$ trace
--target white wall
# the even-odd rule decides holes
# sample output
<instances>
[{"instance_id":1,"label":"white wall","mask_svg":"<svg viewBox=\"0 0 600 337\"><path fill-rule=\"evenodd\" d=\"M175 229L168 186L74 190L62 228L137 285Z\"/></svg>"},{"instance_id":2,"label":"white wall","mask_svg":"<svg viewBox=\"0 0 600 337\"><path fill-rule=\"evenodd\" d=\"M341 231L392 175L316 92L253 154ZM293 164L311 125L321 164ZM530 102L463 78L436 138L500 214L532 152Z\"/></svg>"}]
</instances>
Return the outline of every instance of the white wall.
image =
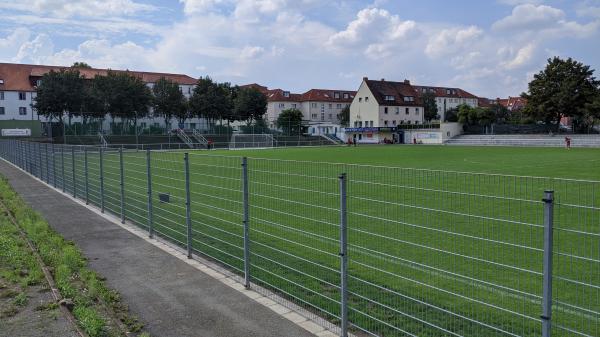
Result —
<instances>
[{"instance_id":1,"label":"white wall","mask_svg":"<svg viewBox=\"0 0 600 337\"><path fill-rule=\"evenodd\" d=\"M436 102L438 110L438 115L440 115L442 121L446 120L445 119L445 112L449 110L457 107L462 104L466 104L472 107L478 107L478 99L465 98L443 97L436 97Z\"/></svg>"},{"instance_id":2,"label":"white wall","mask_svg":"<svg viewBox=\"0 0 600 337\"><path fill-rule=\"evenodd\" d=\"M463 125L460 123L442 123L441 122L440 129L442 133L442 138L443 142L447 142L446 141L463 133Z\"/></svg>"},{"instance_id":3,"label":"white wall","mask_svg":"<svg viewBox=\"0 0 600 337\"><path fill-rule=\"evenodd\" d=\"M363 126L366 126L365 122L369 123L368 127L380 127L379 122L380 122L379 113L379 106L375 98L364 80L363 80L356 95L355 96L350 106L350 127L354 127L358 123ZM366 96L369 100L364 100ZM373 121L373 125L371 125L370 121Z\"/></svg>"},{"instance_id":4,"label":"white wall","mask_svg":"<svg viewBox=\"0 0 600 337\"><path fill-rule=\"evenodd\" d=\"M37 120L38 116L36 112L32 110L32 105L33 99L37 93L33 92L23 92L26 96L26 100L19 100L19 91L2 91L4 94L4 99L0 101L0 107L4 107L5 114L0 116L0 120ZM26 111L25 115L19 115L19 107L24 107Z\"/></svg>"}]
</instances>

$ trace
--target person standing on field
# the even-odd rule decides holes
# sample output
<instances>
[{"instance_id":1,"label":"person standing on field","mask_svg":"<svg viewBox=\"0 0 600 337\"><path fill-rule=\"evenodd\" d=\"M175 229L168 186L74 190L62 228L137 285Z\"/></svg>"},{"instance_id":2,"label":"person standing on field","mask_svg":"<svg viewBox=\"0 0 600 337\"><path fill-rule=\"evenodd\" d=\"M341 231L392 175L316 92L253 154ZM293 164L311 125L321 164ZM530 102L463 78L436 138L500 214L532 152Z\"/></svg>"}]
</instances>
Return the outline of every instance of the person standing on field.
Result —
<instances>
[{"instance_id":1,"label":"person standing on field","mask_svg":"<svg viewBox=\"0 0 600 337\"><path fill-rule=\"evenodd\" d=\"M571 138L567 137L565 137L565 139L566 149L570 149L571 147Z\"/></svg>"}]
</instances>

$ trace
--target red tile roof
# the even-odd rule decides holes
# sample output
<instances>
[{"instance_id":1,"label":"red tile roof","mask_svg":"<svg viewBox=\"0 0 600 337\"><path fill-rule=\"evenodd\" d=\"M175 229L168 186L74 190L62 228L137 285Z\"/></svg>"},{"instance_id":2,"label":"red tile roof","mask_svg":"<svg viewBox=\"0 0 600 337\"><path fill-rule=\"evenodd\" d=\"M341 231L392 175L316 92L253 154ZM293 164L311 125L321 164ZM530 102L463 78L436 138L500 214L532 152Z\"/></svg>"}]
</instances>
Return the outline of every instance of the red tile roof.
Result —
<instances>
[{"instance_id":1,"label":"red tile roof","mask_svg":"<svg viewBox=\"0 0 600 337\"><path fill-rule=\"evenodd\" d=\"M0 63L0 78L5 82L0 85L0 90L15 91L35 91L33 79L42 77L45 74L53 70L58 71L65 69L71 69L70 67L54 66L17 64L7 63ZM138 77L143 81L147 83L154 83L162 77L169 79L181 85L192 85L196 84L197 80L189 76L182 74L147 72L120 70L111 70L117 72L127 72L132 75ZM97 75L105 76L108 72L108 69L98 69L76 68L84 78L91 79Z\"/></svg>"},{"instance_id":2,"label":"red tile roof","mask_svg":"<svg viewBox=\"0 0 600 337\"><path fill-rule=\"evenodd\" d=\"M267 96L268 101L273 102L284 102L288 101L295 102L306 102L311 101L328 102L351 103L354 98L356 91L328 89L311 89L302 94L291 93L291 92L281 89L269 89L265 86L254 83L251 84L241 85L240 88L255 88L262 92ZM344 98L345 93L348 98ZM339 96L335 97L337 93Z\"/></svg>"},{"instance_id":3,"label":"red tile roof","mask_svg":"<svg viewBox=\"0 0 600 337\"><path fill-rule=\"evenodd\" d=\"M354 98L356 94L356 91L347 91L324 89L312 89L301 95L303 101L319 101L336 102L340 102L351 103ZM343 98L345 94L348 98Z\"/></svg>"},{"instance_id":4,"label":"red tile roof","mask_svg":"<svg viewBox=\"0 0 600 337\"><path fill-rule=\"evenodd\" d=\"M438 97L464 98L477 99L478 97L462 89L458 88L442 87L422 86L418 86L414 85L416 86L412 86L419 92L419 96L425 93L424 91L434 92L435 96Z\"/></svg>"},{"instance_id":5,"label":"red tile roof","mask_svg":"<svg viewBox=\"0 0 600 337\"><path fill-rule=\"evenodd\" d=\"M409 81L397 82L381 80L372 80L364 79L368 87L373 94L380 105L395 106L421 106L422 104L419 94L410 83ZM413 97L414 101L405 101L404 97ZM392 96L395 100L386 100L385 96Z\"/></svg>"},{"instance_id":6,"label":"red tile roof","mask_svg":"<svg viewBox=\"0 0 600 337\"><path fill-rule=\"evenodd\" d=\"M500 103L511 111L514 111L519 110L524 108L527 103L526 99L522 97L510 97L510 95L508 99L499 99Z\"/></svg>"}]
</instances>

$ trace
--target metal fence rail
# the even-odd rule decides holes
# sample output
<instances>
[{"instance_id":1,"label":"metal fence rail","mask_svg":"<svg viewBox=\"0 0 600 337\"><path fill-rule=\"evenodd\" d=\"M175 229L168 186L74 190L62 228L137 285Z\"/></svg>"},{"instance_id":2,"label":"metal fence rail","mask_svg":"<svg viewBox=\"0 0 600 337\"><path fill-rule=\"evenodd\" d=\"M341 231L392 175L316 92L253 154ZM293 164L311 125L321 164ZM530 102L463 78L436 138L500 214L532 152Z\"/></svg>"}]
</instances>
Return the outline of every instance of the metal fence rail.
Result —
<instances>
[{"instance_id":1,"label":"metal fence rail","mask_svg":"<svg viewBox=\"0 0 600 337\"><path fill-rule=\"evenodd\" d=\"M329 163L219 156L193 151L189 153L57 145L5 140L0 142L1 157L58 189L147 230L150 237L157 235L196 254L209 258L242 276L246 287L261 286L339 326L341 337L351 330L358 335L391 336L551 336L600 336L600 181L594 181Z\"/></svg>"}]
</instances>

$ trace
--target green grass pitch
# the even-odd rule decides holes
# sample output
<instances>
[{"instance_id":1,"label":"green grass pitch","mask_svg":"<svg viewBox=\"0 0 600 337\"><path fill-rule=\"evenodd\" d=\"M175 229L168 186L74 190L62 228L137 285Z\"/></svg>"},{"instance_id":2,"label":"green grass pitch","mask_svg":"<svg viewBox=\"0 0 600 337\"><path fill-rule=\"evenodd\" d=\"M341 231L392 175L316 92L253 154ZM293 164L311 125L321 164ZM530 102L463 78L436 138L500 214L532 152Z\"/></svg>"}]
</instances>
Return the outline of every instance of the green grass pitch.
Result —
<instances>
[{"instance_id":1,"label":"green grass pitch","mask_svg":"<svg viewBox=\"0 0 600 337\"><path fill-rule=\"evenodd\" d=\"M243 268L241 156L249 157L251 273L254 282L278 292L335 322L339 313L339 174L348 173L349 297L350 319L357 329L387 336L540 336L543 232L543 190L552 188L556 192L554 263L554 329L559 336L600 336L600 183L592 181L600 179L600 149L409 146L360 146L236 151L189 151L193 249L241 273ZM184 152L152 152L151 157L154 228L159 235L186 246ZM145 228L148 224L146 165L146 152L124 152L125 214L128 219ZM119 154L107 151L104 155L105 205L110 212L120 214ZM98 153L88 153L90 202L100 204L99 161ZM83 153L77 153L75 157L77 194L83 198L85 182ZM70 170L71 157L65 154L65 183L69 191L73 185ZM60 156L54 156L59 187L62 181ZM157 193L169 193L170 203L160 203Z\"/></svg>"}]
</instances>

